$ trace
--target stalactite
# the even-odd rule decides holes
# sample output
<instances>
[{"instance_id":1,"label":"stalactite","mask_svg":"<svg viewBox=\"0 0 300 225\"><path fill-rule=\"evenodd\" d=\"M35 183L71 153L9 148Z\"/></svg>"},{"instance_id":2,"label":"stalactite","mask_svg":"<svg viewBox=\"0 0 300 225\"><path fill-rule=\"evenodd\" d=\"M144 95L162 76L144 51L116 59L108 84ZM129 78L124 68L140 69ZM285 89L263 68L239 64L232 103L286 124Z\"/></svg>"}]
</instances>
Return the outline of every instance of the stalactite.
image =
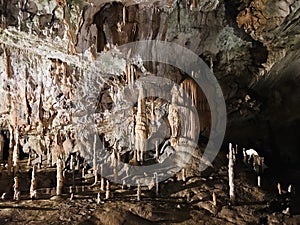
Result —
<instances>
[{"instance_id":1,"label":"stalactite","mask_svg":"<svg viewBox=\"0 0 300 225\"><path fill-rule=\"evenodd\" d=\"M229 150L228 159L229 159L228 168L229 186L229 192L230 200L233 201L235 200L235 196L234 183L234 157L233 152L232 145L230 142L229 146Z\"/></svg>"},{"instance_id":2,"label":"stalactite","mask_svg":"<svg viewBox=\"0 0 300 225\"><path fill-rule=\"evenodd\" d=\"M39 126L43 128L44 127L43 120L44 115L43 114L43 101L44 91L44 87L42 82L39 83L40 89L39 98L38 113Z\"/></svg>"},{"instance_id":3,"label":"stalactite","mask_svg":"<svg viewBox=\"0 0 300 225\"><path fill-rule=\"evenodd\" d=\"M6 60L6 75L7 79L10 79L12 75L11 66L11 57L9 49L6 47L4 49Z\"/></svg>"},{"instance_id":4,"label":"stalactite","mask_svg":"<svg viewBox=\"0 0 300 225\"><path fill-rule=\"evenodd\" d=\"M28 94L28 90L29 80L28 82L29 75L28 68L26 65L24 72L25 86L24 91L25 89L24 98L24 102L25 114L25 118L26 124L30 124L29 118L30 116L29 109L30 105L29 107Z\"/></svg>"}]
</instances>

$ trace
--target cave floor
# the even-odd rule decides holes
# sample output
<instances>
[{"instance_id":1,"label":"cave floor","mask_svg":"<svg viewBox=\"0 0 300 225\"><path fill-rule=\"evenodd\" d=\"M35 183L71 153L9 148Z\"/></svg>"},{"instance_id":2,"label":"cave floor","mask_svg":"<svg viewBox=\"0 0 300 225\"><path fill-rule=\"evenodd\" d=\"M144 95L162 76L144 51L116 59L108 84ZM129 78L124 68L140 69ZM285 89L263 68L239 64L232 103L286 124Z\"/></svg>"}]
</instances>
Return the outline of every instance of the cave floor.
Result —
<instances>
[{"instance_id":1,"label":"cave floor","mask_svg":"<svg viewBox=\"0 0 300 225\"><path fill-rule=\"evenodd\" d=\"M262 188L256 187L256 175L249 166L238 160L235 171L236 202L230 203L228 195L228 180L226 159L219 160L218 165L201 176L188 177L186 181L178 180L174 177L160 183L159 196L155 196L155 188L142 187L141 201L136 201L136 187L128 187L123 190L120 185L111 184L111 196L108 200L104 200L105 192L101 192L99 185L92 185L94 179L89 175L85 183L77 184L73 189L74 197L70 201L70 188L66 184L65 193L58 199L51 201L50 197L55 196L55 183L50 184L44 176L52 177L55 181L55 168L49 168L38 170L36 175L44 180L43 187L38 189L38 199L34 200L29 199L28 191L21 191L21 201L0 200L0 224L110 224L114 225L123 224L214 224L300 224L299 199L284 191L282 195L277 194L276 184L273 177L267 173L262 177ZM25 171L21 176L25 184L21 189L29 190L30 173ZM5 184L6 177L3 170L0 183ZM217 198L217 205L213 205L212 196L214 192ZM97 203L97 192L101 193L101 202ZM290 213L282 212L290 206Z\"/></svg>"}]
</instances>

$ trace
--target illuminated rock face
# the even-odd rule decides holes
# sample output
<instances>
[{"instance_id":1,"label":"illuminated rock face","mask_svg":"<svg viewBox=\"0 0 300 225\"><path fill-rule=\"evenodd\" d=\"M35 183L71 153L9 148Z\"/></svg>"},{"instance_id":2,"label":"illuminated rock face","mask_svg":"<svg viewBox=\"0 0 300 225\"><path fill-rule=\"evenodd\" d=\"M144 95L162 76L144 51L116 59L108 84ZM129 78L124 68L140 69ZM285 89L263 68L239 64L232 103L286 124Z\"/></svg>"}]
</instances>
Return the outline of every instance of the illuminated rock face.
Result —
<instances>
[{"instance_id":1,"label":"illuminated rock face","mask_svg":"<svg viewBox=\"0 0 300 225\"><path fill-rule=\"evenodd\" d=\"M213 70L221 86L227 102L229 125L228 138L240 139L234 128L242 126L240 121L246 124L247 129L239 129L245 138L249 133L264 137L258 147L268 149L274 148L268 143L276 136L273 131L279 129L288 130L287 122L299 121L299 110L286 110L296 105L299 94L296 90L299 73L296 60L299 56L298 43L299 30L298 19L299 5L297 1L288 1L281 3L270 1L188 1L178 5L171 1L165 1L153 4L133 4L129 1L107 4L100 1L41 1L11 2L4 0L1 4L0 64L1 116L0 124L4 141L0 141L0 157L9 158L9 168L17 164L19 151L32 154L31 161L41 160L42 164L55 164L57 158L55 143L55 134L61 130L66 155L73 150L78 150L88 157L91 146L87 143L85 135L75 136L74 120L87 109L94 115L96 128L101 136L105 146L111 147L117 142L118 150L127 162L136 157L137 162L147 158L146 148L154 151L157 139L154 135L160 129L165 140L172 138L172 146L181 137L193 140L201 133L208 138L210 130L210 108L204 95L195 82L177 69L170 66L156 63L147 63L143 65L147 72L172 80L184 90L186 96L174 94L178 99L168 101L158 98L142 97L142 91L128 92L122 90L126 85L134 87L137 80L146 74L139 66L127 61L126 55L117 55L117 46L133 41L144 40L158 40L175 42L190 49L203 58ZM252 132L255 126L250 123L254 120L261 124L261 132ZM99 61L99 57L109 50L115 54L108 53L107 63ZM277 153L285 155L283 148L284 142L278 141ZM292 159L297 147L285 156ZM102 77L94 82L89 82L96 75ZM284 117L281 122L274 124L278 117ZM242 137L241 142L247 143L247 139ZM135 99L135 103L131 104L130 98ZM291 134L298 129L295 125ZM282 81L287 88L280 86ZM160 148L164 145L160 139ZM196 110L189 110L190 106Z\"/></svg>"}]
</instances>

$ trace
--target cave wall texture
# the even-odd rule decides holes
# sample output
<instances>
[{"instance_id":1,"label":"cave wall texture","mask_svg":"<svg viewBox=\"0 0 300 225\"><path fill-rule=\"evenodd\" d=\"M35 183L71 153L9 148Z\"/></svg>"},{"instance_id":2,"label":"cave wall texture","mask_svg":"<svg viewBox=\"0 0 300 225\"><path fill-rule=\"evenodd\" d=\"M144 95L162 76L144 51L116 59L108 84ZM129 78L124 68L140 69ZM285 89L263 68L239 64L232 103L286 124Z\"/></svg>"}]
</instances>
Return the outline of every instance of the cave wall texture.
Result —
<instances>
[{"instance_id":1,"label":"cave wall texture","mask_svg":"<svg viewBox=\"0 0 300 225\"><path fill-rule=\"evenodd\" d=\"M80 107L73 111L72 102L77 98L88 96L88 90L80 88L84 84L95 81L101 90L101 104L95 114L102 133L106 133L106 141L111 144L124 133L111 130L119 123L124 127L130 127L130 118L123 119L124 113L133 109L121 107L122 103L118 99L118 90L123 84L126 71L126 57L117 51L119 45L140 40L159 40L173 42L190 49L202 58L213 70L222 88L227 105L228 121L226 140L256 148L276 161L284 159L287 163L298 164L300 157L300 110L299 105L300 93L298 89L300 82L299 64L300 46L300 2L295 0L237 0L165 1L117 1L113 2L90 0L42 0L38 1L26 0L2 0L0 9L1 19L0 42L0 88L1 94L0 117L0 126L8 139L16 128L20 134L20 146L25 153L29 146L37 151L50 154L58 130L63 131L66 140L72 140L71 132L75 129L73 116L81 112ZM185 79L184 75L174 68L157 64L144 65L149 72L161 74L179 83ZM78 140L73 145L80 149L91 147ZM132 68L136 77L142 74L136 64ZM114 105L119 105L113 117L109 115ZM101 74L103 79L93 80L93 74ZM110 49L108 56L100 60L98 59ZM122 147L131 143L120 143ZM205 114L205 121L210 117ZM103 121L111 121L106 125ZM163 107L161 102L156 104ZM113 79L107 78L113 75Z\"/></svg>"}]
</instances>

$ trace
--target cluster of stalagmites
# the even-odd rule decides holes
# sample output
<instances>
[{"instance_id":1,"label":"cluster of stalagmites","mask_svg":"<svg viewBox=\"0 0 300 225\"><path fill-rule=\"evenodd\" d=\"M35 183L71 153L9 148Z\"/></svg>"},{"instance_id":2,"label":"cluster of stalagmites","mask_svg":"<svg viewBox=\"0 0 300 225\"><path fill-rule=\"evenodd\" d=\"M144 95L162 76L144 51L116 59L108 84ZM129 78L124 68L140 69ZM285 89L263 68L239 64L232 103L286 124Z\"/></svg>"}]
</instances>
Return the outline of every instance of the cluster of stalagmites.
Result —
<instances>
[{"instance_id":1,"label":"cluster of stalagmites","mask_svg":"<svg viewBox=\"0 0 300 225\"><path fill-rule=\"evenodd\" d=\"M240 157L238 156L242 156L242 160L245 165L253 169L255 172L257 176L257 186L260 187L262 186L262 178L264 174L264 170L268 168L264 161L264 157L260 156L257 151L253 149L248 149L247 151L244 147L242 150L242 155L238 150L238 146L237 144L234 148L230 142L229 147L229 154L227 155L228 159L228 167L229 189L229 196L231 201L234 202L236 201L236 197L234 179L235 170L234 167ZM290 213L289 201L291 201L291 196L295 195L295 190L293 190L291 183L288 187L287 191L282 190L280 182L279 184L278 182L277 187L279 196L287 195L284 197L284 201L288 201L287 204L288 205L286 209L282 211L285 215Z\"/></svg>"}]
</instances>

